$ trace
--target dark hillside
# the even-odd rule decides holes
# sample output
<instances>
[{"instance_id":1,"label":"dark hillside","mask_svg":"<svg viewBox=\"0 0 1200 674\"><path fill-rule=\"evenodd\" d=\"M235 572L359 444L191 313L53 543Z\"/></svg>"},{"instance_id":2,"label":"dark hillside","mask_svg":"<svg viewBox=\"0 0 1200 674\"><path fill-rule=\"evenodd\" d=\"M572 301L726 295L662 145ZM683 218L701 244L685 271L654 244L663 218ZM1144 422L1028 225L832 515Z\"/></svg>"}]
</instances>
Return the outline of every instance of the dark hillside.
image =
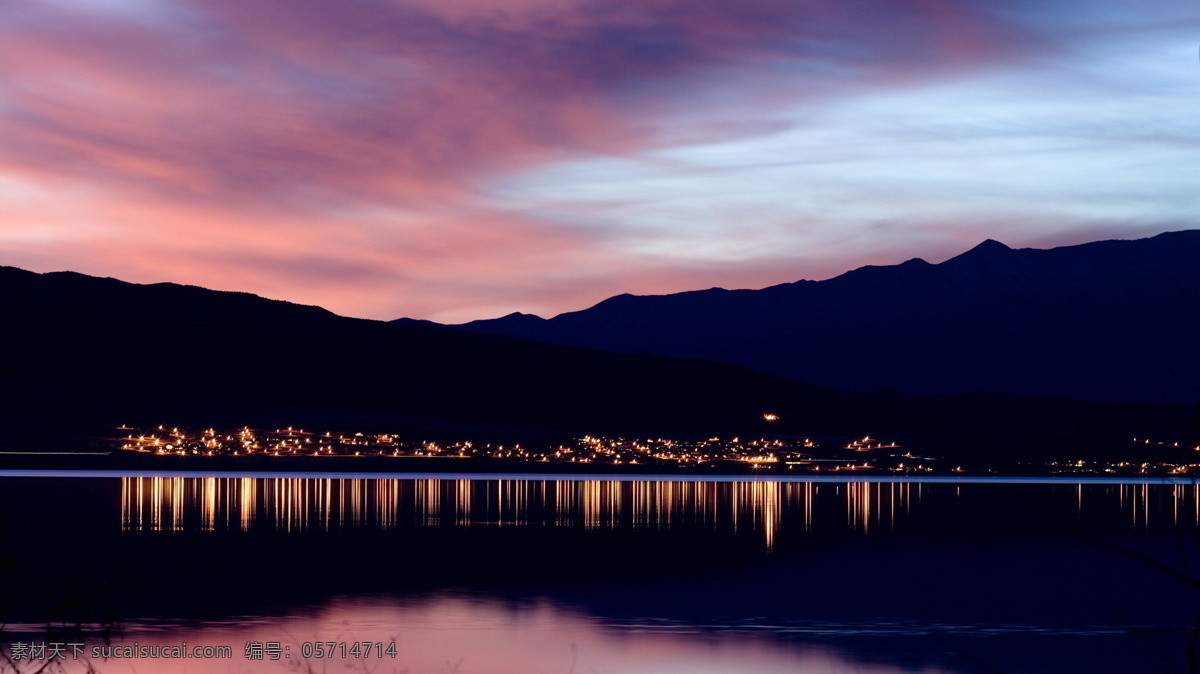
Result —
<instances>
[{"instance_id":1,"label":"dark hillside","mask_svg":"<svg viewBox=\"0 0 1200 674\"><path fill-rule=\"evenodd\" d=\"M548 343L635 353L646 352L719 361L847 392L887 389L917 395L979 392L1098 401L1138 401L1196 405L1200 387L1200 230L1187 230L1134 241L1106 241L1047 250L1013 249L991 240L938 265L915 259L898 265L864 267L823 282L801 281L755 290L712 289L661 296L620 295L583 310L544 320L526 314L457 326L465 331L512 335Z\"/></svg>"}]
</instances>

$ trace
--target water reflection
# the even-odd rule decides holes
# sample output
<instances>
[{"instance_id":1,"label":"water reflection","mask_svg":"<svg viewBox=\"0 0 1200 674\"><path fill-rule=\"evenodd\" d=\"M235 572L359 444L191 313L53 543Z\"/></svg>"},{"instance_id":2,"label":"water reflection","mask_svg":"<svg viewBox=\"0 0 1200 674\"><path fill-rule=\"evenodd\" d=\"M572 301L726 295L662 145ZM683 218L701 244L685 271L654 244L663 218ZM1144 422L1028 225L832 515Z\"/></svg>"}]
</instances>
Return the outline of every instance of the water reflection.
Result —
<instances>
[{"instance_id":1,"label":"water reflection","mask_svg":"<svg viewBox=\"0 0 1200 674\"><path fill-rule=\"evenodd\" d=\"M364 528L463 526L534 526L653 529L685 528L758 533L770 548L783 526L809 531L841 511L843 528L866 533L893 530L925 503L929 491L941 488L940 500L952 494L952 506L961 496L961 487L908 482L824 482L510 479L468 479L180 477L121 477L122 528L127 531L151 532L272 530L290 532ZM1081 484L1046 487L1069 498L1078 513L1117 508L1134 528L1146 528L1159 516L1173 525L1200 522L1200 485L1180 484Z\"/></svg>"},{"instance_id":2,"label":"water reflection","mask_svg":"<svg viewBox=\"0 0 1200 674\"><path fill-rule=\"evenodd\" d=\"M895 524L897 511L907 512L912 499L920 499L921 485L865 483L836 484L786 483L767 481L737 482L667 481L407 479L122 477L122 526L126 531L248 530L265 527L286 532L371 527L471 525L663 529L681 526L759 532L770 547L784 520L793 520L806 530L814 527L817 506L845 508L847 525L863 530Z\"/></svg>"},{"instance_id":3,"label":"water reflection","mask_svg":"<svg viewBox=\"0 0 1200 674\"><path fill-rule=\"evenodd\" d=\"M237 672L329 672L346 671L419 674L567 674L571 672L621 672L626 673L705 672L713 674L811 674L849 671L873 674L898 674L915 670L861 661L837 649L813 644L788 643L743 630L712 631L660 623L614 624L547 601L515 604L478 598L442 596L422 600L340 599L310 610L282 616L248 616L200 625L157 622L130 625L112 646L175 646L227 649L233 656L219 659L114 659L90 661L106 674L144 672L203 674ZM368 657L350 655L351 643L383 644ZM333 643L333 656L317 657L315 645ZM65 671L84 671L88 662L65 660ZM394 655L378 655L395 643ZM257 651L266 657L249 660ZM267 647L260 652L252 643Z\"/></svg>"}]
</instances>

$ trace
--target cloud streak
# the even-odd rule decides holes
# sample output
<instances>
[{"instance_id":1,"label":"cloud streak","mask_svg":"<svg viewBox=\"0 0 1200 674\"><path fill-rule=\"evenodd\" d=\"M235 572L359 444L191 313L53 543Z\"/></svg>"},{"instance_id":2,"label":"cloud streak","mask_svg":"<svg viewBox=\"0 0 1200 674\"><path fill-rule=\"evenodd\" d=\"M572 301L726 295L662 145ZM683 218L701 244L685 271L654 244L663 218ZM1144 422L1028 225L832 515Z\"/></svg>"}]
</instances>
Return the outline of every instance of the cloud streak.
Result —
<instances>
[{"instance_id":1,"label":"cloud streak","mask_svg":"<svg viewBox=\"0 0 1200 674\"><path fill-rule=\"evenodd\" d=\"M697 165L667 161L671 151L767 139L810 125L811 114L841 102L936 86L1062 56L1072 44L1046 26L1069 22L1033 13L1023 5L935 0L825 2L770 0L521 1L436 3L431 0L290 1L164 0L60 1L0 5L0 197L9 196L0 235L0 262L229 287L325 305L338 312L387 318L401 313L433 317L484 315L511 308L568 310L617 292L679 291L699 282L701 262L660 257L631 243L630 223L617 222L608 204L594 208L565 189L557 198L585 217L558 218L543 210L555 179L530 192L528 181L583 162L601 160L649 165L687 179ZM684 241L715 223L690 225L667 218L643 226L657 239ZM752 272L728 270L721 276L752 282L779 265L747 261ZM850 255L820 268L861 262ZM698 197L692 210L712 210Z\"/></svg>"}]
</instances>

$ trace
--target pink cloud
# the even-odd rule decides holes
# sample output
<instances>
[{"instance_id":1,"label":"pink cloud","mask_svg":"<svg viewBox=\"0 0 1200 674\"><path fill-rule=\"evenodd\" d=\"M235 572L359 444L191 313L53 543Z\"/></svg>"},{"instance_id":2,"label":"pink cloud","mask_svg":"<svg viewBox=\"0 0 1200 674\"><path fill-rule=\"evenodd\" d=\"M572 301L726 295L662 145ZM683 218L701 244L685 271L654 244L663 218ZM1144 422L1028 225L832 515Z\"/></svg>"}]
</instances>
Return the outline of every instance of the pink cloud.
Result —
<instances>
[{"instance_id":1,"label":"pink cloud","mask_svg":"<svg viewBox=\"0 0 1200 674\"><path fill-rule=\"evenodd\" d=\"M654 293L725 283L755 285L770 265L713 271L664 260L628 258L605 246L609 233L513 215L480 199L494 180L569 159L628 155L701 137L760 133L772 123L723 121L762 114L791 102L1026 58L1037 34L985 14L978 3L923 0L888 3L643 1L499 2L225 0L179 1L148 21L37 4L0 8L0 175L79 195L67 203L26 202L7 208L0 230L0 262L49 269L70 268L143 282L173 280L321 304L341 313L388 318L403 315L463 318L518 306L545 313L571 309L623 290Z\"/></svg>"},{"instance_id":2,"label":"pink cloud","mask_svg":"<svg viewBox=\"0 0 1200 674\"><path fill-rule=\"evenodd\" d=\"M46 10L0 30L0 70L10 112L0 121L10 140L4 149L12 161L34 167L212 197L286 199L299 179L357 198L412 198L429 190L448 194L501 172L594 153L628 153L661 142L650 114L686 110L690 98L716 90L794 98L846 87L846 82L806 76L823 71L869 80L964 68L979 60L1015 58L1030 38L956 2L894 3L878 18L842 5L755 0L743 3L599 2L505 4L474 2L439 10L428 4L372 1L357 3L218 0L192 3L177 24L156 26Z\"/></svg>"}]
</instances>

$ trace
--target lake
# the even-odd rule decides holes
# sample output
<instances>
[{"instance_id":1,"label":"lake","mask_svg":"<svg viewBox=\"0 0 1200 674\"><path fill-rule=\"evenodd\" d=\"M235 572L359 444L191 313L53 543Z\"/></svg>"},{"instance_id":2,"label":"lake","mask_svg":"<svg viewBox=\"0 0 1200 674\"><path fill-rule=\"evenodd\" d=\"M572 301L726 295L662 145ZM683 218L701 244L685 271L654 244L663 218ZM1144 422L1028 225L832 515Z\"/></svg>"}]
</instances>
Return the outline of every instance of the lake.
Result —
<instances>
[{"instance_id":1,"label":"lake","mask_svg":"<svg viewBox=\"0 0 1200 674\"><path fill-rule=\"evenodd\" d=\"M20 655L0 671L34 671L50 658L66 671L137 672L619 673L866 672L1021 673L1187 671L1200 611L1195 571L1200 571L1200 487L1190 482L1091 480L859 480L582 476L219 474L0 472L0 650Z\"/></svg>"}]
</instances>

